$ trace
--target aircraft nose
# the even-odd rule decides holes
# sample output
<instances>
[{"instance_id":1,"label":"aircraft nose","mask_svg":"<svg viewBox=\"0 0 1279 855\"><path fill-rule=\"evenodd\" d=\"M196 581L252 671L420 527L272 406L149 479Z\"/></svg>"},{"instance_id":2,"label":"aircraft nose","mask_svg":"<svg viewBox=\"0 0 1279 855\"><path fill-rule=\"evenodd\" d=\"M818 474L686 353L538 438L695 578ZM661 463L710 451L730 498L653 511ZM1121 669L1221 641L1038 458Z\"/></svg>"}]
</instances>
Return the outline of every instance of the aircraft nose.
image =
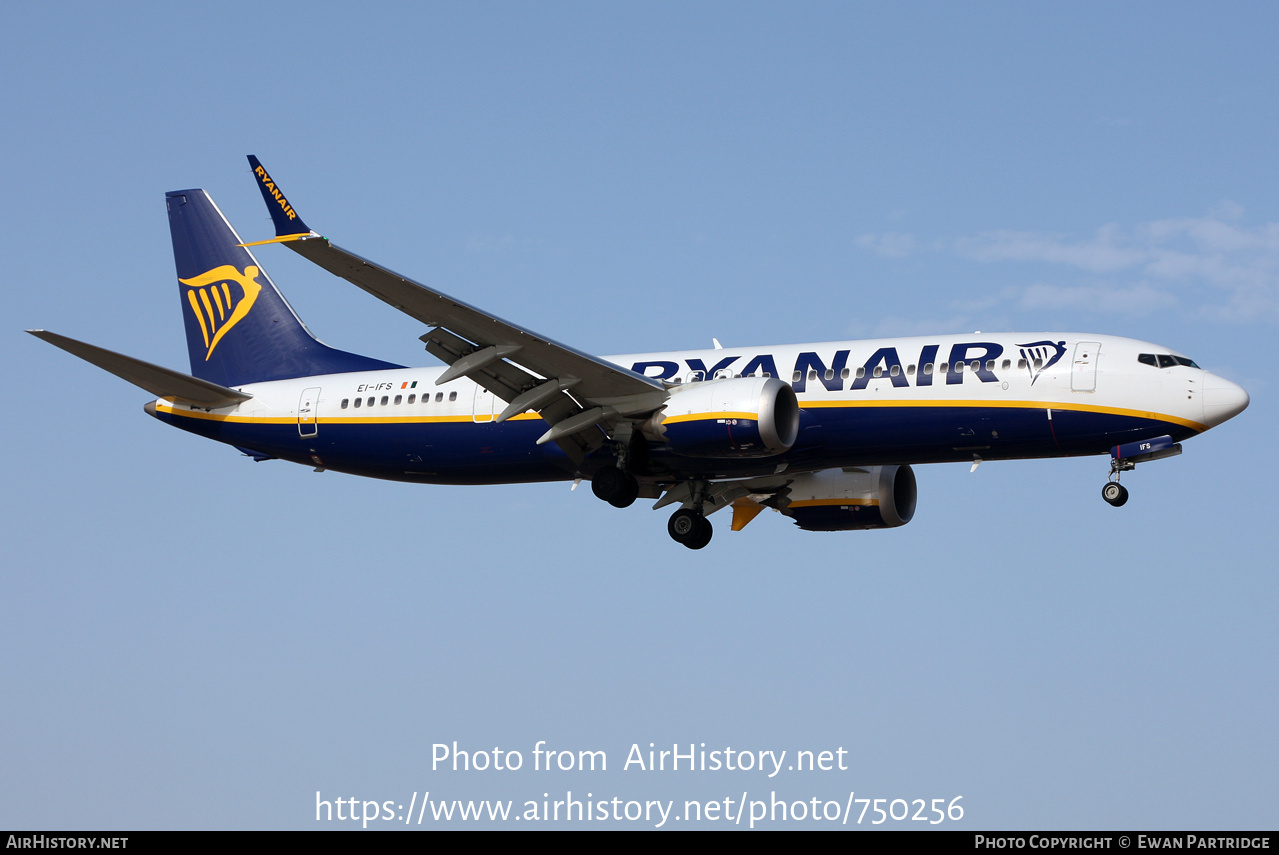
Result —
<instances>
[{"instance_id":1,"label":"aircraft nose","mask_svg":"<svg viewBox=\"0 0 1279 855\"><path fill-rule=\"evenodd\" d=\"M1249 405L1250 399L1248 393L1241 387L1221 377L1207 372L1203 388L1203 398L1205 422L1208 427L1216 426L1239 414Z\"/></svg>"}]
</instances>

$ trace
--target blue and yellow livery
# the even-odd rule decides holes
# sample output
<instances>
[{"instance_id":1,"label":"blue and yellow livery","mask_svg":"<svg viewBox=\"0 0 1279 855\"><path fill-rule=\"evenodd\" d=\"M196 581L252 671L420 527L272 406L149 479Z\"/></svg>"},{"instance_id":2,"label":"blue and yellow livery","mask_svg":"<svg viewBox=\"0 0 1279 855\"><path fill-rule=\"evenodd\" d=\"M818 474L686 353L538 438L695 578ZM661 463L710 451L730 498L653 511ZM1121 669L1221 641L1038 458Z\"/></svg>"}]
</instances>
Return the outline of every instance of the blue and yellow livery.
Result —
<instances>
[{"instance_id":1,"label":"blue and yellow livery","mask_svg":"<svg viewBox=\"0 0 1279 855\"><path fill-rule=\"evenodd\" d=\"M1050 332L940 336L594 357L497 317L340 248L308 227L272 177L252 155L249 163L274 223L277 242L423 323L426 348L443 366L411 368L331 348L310 333L204 190L174 191L166 195L191 371L188 375L41 330L32 333L155 394L145 411L166 423L234 446L257 460L277 458L356 475L435 484L483 484L588 479L599 498L623 508L642 496L676 508L667 526L674 540L701 549L712 537L708 516L731 505L735 531L769 507L808 530L849 530L903 526L915 513L918 490L913 464L1110 454L1110 473L1102 497L1115 506L1128 499L1119 477L1138 463L1181 453L1181 442L1244 411L1247 392L1169 348L1111 336Z\"/></svg>"}]
</instances>

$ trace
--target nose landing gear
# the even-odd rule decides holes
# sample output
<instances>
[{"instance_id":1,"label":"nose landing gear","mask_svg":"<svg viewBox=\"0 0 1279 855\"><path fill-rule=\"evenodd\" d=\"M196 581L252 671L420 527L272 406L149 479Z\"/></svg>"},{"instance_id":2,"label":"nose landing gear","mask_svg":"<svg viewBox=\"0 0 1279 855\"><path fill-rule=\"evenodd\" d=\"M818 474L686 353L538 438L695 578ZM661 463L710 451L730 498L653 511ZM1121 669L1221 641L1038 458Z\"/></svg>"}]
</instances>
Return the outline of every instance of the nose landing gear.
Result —
<instances>
[{"instance_id":1,"label":"nose landing gear","mask_svg":"<svg viewBox=\"0 0 1279 855\"><path fill-rule=\"evenodd\" d=\"M1111 505L1118 508L1127 502L1129 495L1127 490L1117 481L1110 481L1103 487L1102 494L1104 500Z\"/></svg>"},{"instance_id":2,"label":"nose landing gear","mask_svg":"<svg viewBox=\"0 0 1279 855\"><path fill-rule=\"evenodd\" d=\"M1119 482L1121 473L1134 469L1137 463L1175 456L1181 453L1180 443L1175 443L1170 436L1165 436L1129 443L1112 448L1111 453L1110 476L1102 491L1102 498L1113 507L1120 507L1128 501L1129 493Z\"/></svg>"}]
</instances>

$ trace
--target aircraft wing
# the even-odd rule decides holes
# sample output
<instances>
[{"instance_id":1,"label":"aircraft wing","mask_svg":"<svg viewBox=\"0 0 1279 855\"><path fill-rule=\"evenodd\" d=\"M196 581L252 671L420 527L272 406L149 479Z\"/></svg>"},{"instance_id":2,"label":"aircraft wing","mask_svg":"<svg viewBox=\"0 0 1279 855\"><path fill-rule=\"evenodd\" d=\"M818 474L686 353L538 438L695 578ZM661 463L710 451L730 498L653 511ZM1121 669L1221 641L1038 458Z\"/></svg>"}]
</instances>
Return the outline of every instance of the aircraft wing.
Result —
<instances>
[{"instance_id":1,"label":"aircraft wing","mask_svg":"<svg viewBox=\"0 0 1279 855\"><path fill-rule=\"evenodd\" d=\"M651 413L664 403L668 395L660 382L589 355L497 317L340 248L307 227L254 155L248 157L276 228L277 238L262 243L279 242L321 267L359 287L434 329L422 337L428 351L450 366L437 383L466 376L509 404L498 421L535 409L551 427L539 442L556 441L576 460L598 447L617 424L631 416Z\"/></svg>"},{"instance_id":2,"label":"aircraft wing","mask_svg":"<svg viewBox=\"0 0 1279 855\"><path fill-rule=\"evenodd\" d=\"M105 370L137 386L159 398L175 398L210 409L229 406L250 399L251 395L230 388L44 330L26 330L31 334Z\"/></svg>"}]
</instances>

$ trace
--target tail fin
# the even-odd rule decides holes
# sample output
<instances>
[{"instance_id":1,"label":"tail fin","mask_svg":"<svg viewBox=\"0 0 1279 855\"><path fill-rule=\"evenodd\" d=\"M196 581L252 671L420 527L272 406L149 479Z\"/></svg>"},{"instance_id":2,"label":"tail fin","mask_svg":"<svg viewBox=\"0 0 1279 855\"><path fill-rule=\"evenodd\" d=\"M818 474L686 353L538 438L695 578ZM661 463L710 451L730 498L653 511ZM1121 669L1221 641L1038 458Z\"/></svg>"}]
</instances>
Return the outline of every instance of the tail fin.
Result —
<instances>
[{"instance_id":1,"label":"tail fin","mask_svg":"<svg viewBox=\"0 0 1279 855\"><path fill-rule=\"evenodd\" d=\"M249 250L241 246L239 237L204 189L167 192L166 198L192 375L228 387L254 382L327 374L402 367L387 362L334 349L316 340L285 300Z\"/></svg>"}]
</instances>

